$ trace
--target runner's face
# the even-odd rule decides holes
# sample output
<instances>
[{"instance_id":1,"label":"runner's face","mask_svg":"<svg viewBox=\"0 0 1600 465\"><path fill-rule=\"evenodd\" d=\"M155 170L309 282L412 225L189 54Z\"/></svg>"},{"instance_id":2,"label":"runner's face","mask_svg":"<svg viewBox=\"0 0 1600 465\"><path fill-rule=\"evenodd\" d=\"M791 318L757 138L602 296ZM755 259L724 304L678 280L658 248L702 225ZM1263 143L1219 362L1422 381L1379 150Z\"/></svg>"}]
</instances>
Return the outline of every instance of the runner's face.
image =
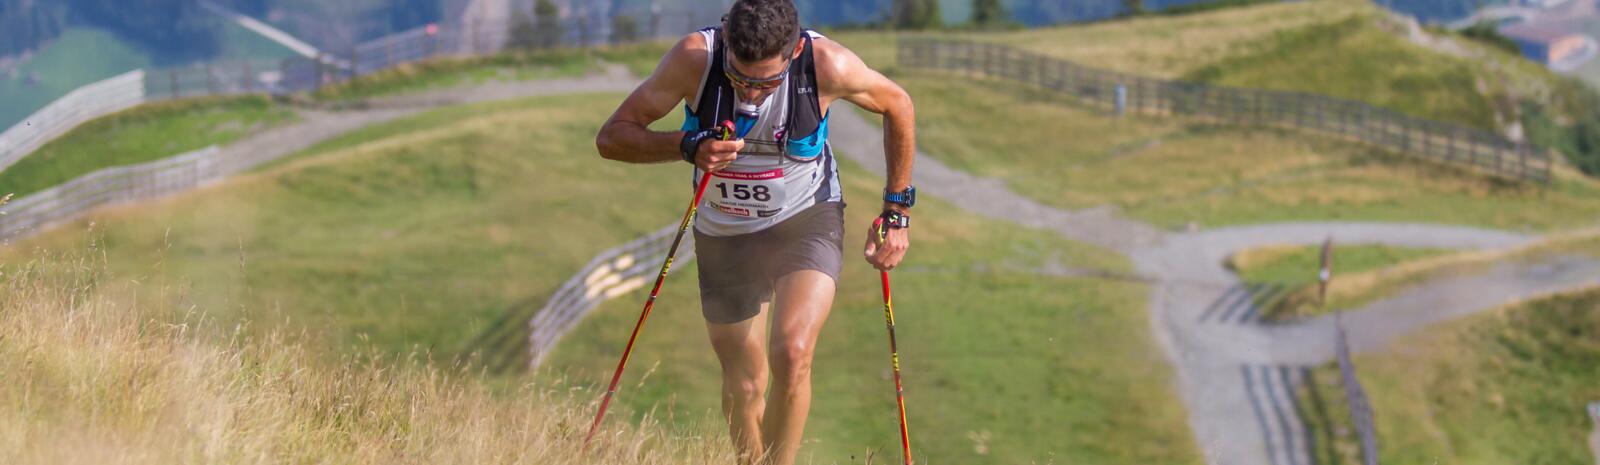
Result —
<instances>
[{"instance_id":1,"label":"runner's face","mask_svg":"<svg viewBox=\"0 0 1600 465\"><path fill-rule=\"evenodd\" d=\"M786 78L790 57L781 54L761 61L746 63L729 54L726 61L731 69L727 70L733 87L740 101L756 105L760 105L764 100L778 89L778 85ZM760 83L757 85L747 85L745 81Z\"/></svg>"}]
</instances>

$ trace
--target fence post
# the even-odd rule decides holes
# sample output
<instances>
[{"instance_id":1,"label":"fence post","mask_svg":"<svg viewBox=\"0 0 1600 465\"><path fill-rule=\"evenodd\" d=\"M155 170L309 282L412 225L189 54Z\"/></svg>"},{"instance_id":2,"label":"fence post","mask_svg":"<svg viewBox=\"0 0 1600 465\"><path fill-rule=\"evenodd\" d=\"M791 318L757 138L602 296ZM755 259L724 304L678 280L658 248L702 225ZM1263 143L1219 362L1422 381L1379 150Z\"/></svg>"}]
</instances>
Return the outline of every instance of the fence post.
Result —
<instances>
[{"instance_id":1,"label":"fence post","mask_svg":"<svg viewBox=\"0 0 1600 465\"><path fill-rule=\"evenodd\" d=\"M243 81L246 93L254 93L254 76L249 61L247 60L243 62Z\"/></svg>"},{"instance_id":2,"label":"fence post","mask_svg":"<svg viewBox=\"0 0 1600 465\"><path fill-rule=\"evenodd\" d=\"M578 48L587 48L590 43L590 29L588 12L584 11L578 18L579 40Z\"/></svg>"},{"instance_id":3,"label":"fence post","mask_svg":"<svg viewBox=\"0 0 1600 465\"><path fill-rule=\"evenodd\" d=\"M1376 132L1371 121L1374 108L1369 105L1362 108L1361 123L1361 135L1359 138L1365 142L1372 143L1375 139Z\"/></svg>"},{"instance_id":4,"label":"fence post","mask_svg":"<svg viewBox=\"0 0 1600 465\"><path fill-rule=\"evenodd\" d=\"M1527 166L1528 147L1524 144L1518 144L1517 151L1519 160L1518 177L1523 179L1527 179L1530 177L1528 173Z\"/></svg>"},{"instance_id":5,"label":"fence post","mask_svg":"<svg viewBox=\"0 0 1600 465\"><path fill-rule=\"evenodd\" d=\"M1264 110L1263 106L1263 102L1265 95L1265 91L1258 89L1250 91L1251 96L1253 117L1252 115L1253 124L1262 124L1264 120L1262 114Z\"/></svg>"},{"instance_id":6,"label":"fence post","mask_svg":"<svg viewBox=\"0 0 1600 465\"><path fill-rule=\"evenodd\" d=\"M1430 123L1423 135L1424 139L1423 151L1429 158L1437 158L1438 156L1435 149L1436 145L1434 141L1436 132L1436 128L1434 124Z\"/></svg>"},{"instance_id":7,"label":"fence post","mask_svg":"<svg viewBox=\"0 0 1600 465\"><path fill-rule=\"evenodd\" d=\"M350 53L350 70L349 79L353 82L360 74L359 70L358 49L356 46L352 45Z\"/></svg>"},{"instance_id":8,"label":"fence post","mask_svg":"<svg viewBox=\"0 0 1600 465\"><path fill-rule=\"evenodd\" d=\"M1553 165L1555 162L1557 154L1553 150L1546 149L1544 154L1545 158L1543 183L1547 186L1553 181L1552 175Z\"/></svg>"},{"instance_id":9,"label":"fence post","mask_svg":"<svg viewBox=\"0 0 1600 465\"><path fill-rule=\"evenodd\" d=\"M180 94L179 89L178 79L176 71L169 72L171 90L170 97L174 99L179 98Z\"/></svg>"},{"instance_id":10,"label":"fence post","mask_svg":"<svg viewBox=\"0 0 1600 465\"><path fill-rule=\"evenodd\" d=\"M1119 117L1123 116L1126 108L1127 98L1127 89L1124 83L1119 81L1115 85L1114 108L1114 114Z\"/></svg>"},{"instance_id":11,"label":"fence post","mask_svg":"<svg viewBox=\"0 0 1600 465\"><path fill-rule=\"evenodd\" d=\"M659 24L660 16L659 5L653 2L652 1L649 28L649 37L652 39L659 37Z\"/></svg>"},{"instance_id":12,"label":"fence post","mask_svg":"<svg viewBox=\"0 0 1600 465\"><path fill-rule=\"evenodd\" d=\"M1413 152L1412 145L1412 139L1413 125L1408 121L1403 121L1401 136L1402 144L1402 152L1411 153Z\"/></svg>"},{"instance_id":13,"label":"fence post","mask_svg":"<svg viewBox=\"0 0 1600 465\"><path fill-rule=\"evenodd\" d=\"M1328 113L1325 108L1329 106L1324 103L1329 100L1319 96L1312 101L1312 105L1317 108L1317 129L1324 129L1328 128Z\"/></svg>"},{"instance_id":14,"label":"fence post","mask_svg":"<svg viewBox=\"0 0 1600 465\"><path fill-rule=\"evenodd\" d=\"M1304 127L1304 122L1306 115L1305 94L1301 92L1294 92L1294 99L1295 115L1294 124L1296 128L1300 128Z\"/></svg>"},{"instance_id":15,"label":"fence post","mask_svg":"<svg viewBox=\"0 0 1600 465\"><path fill-rule=\"evenodd\" d=\"M1459 132L1458 128L1453 126L1446 128L1448 129L1447 134L1445 157L1445 162L1453 162L1457 151L1457 135Z\"/></svg>"},{"instance_id":16,"label":"fence post","mask_svg":"<svg viewBox=\"0 0 1600 465\"><path fill-rule=\"evenodd\" d=\"M206 78L206 83L208 95L215 95L218 93L213 66L211 62L207 62L204 66L204 70Z\"/></svg>"},{"instance_id":17,"label":"fence post","mask_svg":"<svg viewBox=\"0 0 1600 465\"><path fill-rule=\"evenodd\" d=\"M319 52L315 56L313 69L314 73L313 86L313 90L320 90L322 86L323 74L323 54Z\"/></svg>"},{"instance_id":18,"label":"fence post","mask_svg":"<svg viewBox=\"0 0 1600 465\"><path fill-rule=\"evenodd\" d=\"M482 46L483 27L480 20L472 20L470 28L472 32L471 41L471 53L475 55L479 54Z\"/></svg>"}]
</instances>

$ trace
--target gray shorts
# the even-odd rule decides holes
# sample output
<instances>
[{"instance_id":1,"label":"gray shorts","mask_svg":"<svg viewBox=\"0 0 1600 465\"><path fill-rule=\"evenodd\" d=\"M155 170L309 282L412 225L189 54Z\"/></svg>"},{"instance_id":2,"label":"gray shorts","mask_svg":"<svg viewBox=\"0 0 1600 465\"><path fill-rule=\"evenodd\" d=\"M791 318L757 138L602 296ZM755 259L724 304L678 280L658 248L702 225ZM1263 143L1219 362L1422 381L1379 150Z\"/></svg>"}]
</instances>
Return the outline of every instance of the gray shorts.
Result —
<instances>
[{"instance_id":1,"label":"gray shorts","mask_svg":"<svg viewBox=\"0 0 1600 465\"><path fill-rule=\"evenodd\" d=\"M736 323L758 315L761 304L772 300L777 279L793 272L803 270L818 270L838 281L842 261L843 219L844 204L840 202L825 202L808 208L769 228L754 233L723 237L707 236L695 230L695 241L703 316L708 322L720 324Z\"/></svg>"}]
</instances>

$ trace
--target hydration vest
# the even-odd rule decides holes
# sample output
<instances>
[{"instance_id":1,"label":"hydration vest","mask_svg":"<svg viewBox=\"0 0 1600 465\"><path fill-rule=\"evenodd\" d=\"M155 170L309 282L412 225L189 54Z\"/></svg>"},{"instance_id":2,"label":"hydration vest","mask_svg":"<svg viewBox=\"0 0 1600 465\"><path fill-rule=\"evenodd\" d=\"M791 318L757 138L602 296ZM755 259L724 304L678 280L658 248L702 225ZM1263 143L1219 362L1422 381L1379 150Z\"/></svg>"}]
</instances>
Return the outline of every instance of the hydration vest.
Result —
<instances>
[{"instance_id":1,"label":"hydration vest","mask_svg":"<svg viewBox=\"0 0 1600 465\"><path fill-rule=\"evenodd\" d=\"M825 117L820 108L813 49L813 31L803 30L801 36L803 47L799 56L794 58L788 69L788 111L784 118L783 133L778 136L786 152L796 159L814 159L822 151L826 136L824 123ZM699 91L695 109L688 113L697 124L693 129L704 129L717 127L721 121L739 121L735 109L737 99L735 90L722 70L727 56L724 32L718 27L709 27L699 32L710 31L714 40L711 48L709 70Z\"/></svg>"}]
</instances>

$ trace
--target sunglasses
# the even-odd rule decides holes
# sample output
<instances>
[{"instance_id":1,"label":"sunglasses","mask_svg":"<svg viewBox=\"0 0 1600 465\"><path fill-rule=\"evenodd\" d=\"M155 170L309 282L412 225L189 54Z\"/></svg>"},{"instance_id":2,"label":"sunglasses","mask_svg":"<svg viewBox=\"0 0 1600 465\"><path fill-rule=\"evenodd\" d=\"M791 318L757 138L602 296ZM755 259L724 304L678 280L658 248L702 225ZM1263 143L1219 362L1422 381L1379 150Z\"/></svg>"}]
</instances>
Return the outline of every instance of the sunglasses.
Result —
<instances>
[{"instance_id":1,"label":"sunglasses","mask_svg":"<svg viewBox=\"0 0 1600 465\"><path fill-rule=\"evenodd\" d=\"M783 70L773 76L764 78L754 78L743 75L732 66L732 58L724 47L725 54L723 64L724 73L732 85L744 88L758 90L765 90L774 89L782 85L787 78L792 59L785 59Z\"/></svg>"}]
</instances>

